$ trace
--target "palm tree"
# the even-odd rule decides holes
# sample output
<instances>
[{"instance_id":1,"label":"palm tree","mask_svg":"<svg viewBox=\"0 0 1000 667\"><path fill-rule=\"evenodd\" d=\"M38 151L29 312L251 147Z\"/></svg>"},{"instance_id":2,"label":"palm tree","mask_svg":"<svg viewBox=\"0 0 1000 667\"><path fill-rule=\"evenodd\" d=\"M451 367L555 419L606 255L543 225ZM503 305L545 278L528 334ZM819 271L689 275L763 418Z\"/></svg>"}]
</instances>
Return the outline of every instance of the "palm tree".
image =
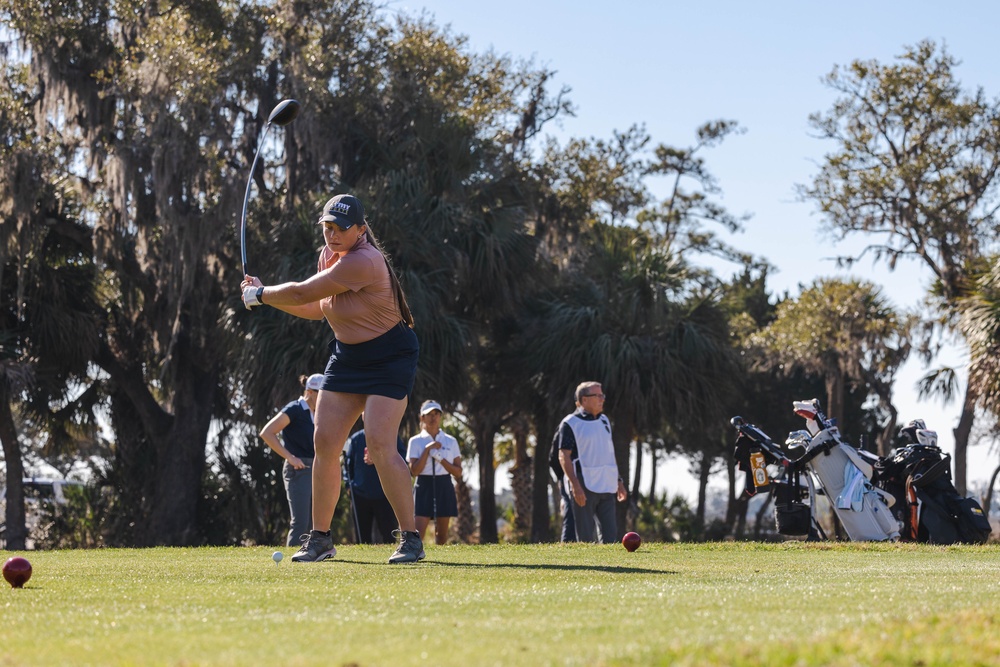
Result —
<instances>
[{"instance_id":1,"label":"palm tree","mask_svg":"<svg viewBox=\"0 0 1000 667\"><path fill-rule=\"evenodd\" d=\"M710 198L720 190L698 153L740 130L734 122L721 121L698 128L696 145L685 149L657 146L647 161L649 136L637 127L614 135L610 141L571 141L562 150L550 142L543 163L536 168L535 229L554 274L542 274L538 291L525 315L523 344L516 348L532 377L538 444L548 449L552 430L571 405L572 388L583 379L601 379L610 397L605 406L616 422L616 453L623 476L628 476L629 446L640 434L654 438L670 425L708 423L717 398L733 385L733 355L727 344L725 319L717 309L709 275L694 271L683 261L686 254L707 252L728 257L737 256L706 231L710 221L733 231L742 223ZM535 524L547 515L547 457L535 452ZM644 181L651 174L672 176L674 186L665 201L653 205ZM619 526L625 526L623 506Z\"/></svg>"},{"instance_id":2,"label":"palm tree","mask_svg":"<svg viewBox=\"0 0 1000 667\"><path fill-rule=\"evenodd\" d=\"M24 472L19 432L33 442L36 452L52 463L94 454L97 427L92 411L100 396L100 388L88 378L89 365L98 347L100 332L94 302L95 271L90 259L90 229L67 217L57 200L45 200L45 187L39 189L40 200L53 209L39 209L19 237L19 252L2 265L2 299L3 341L0 347L0 431L7 471L6 526L8 548L24 548L25 522L21 481Z\"/></svg>"},{"instance_id":3,"label":"palm tree","mask_svg":"<svg viewBox=\"0 0 1000 667\"><path fill-rule=\"evenodd\" d=\"M996 417L1000 414L1000 257L988 258L989 269L976 279L967 293L956 305L961 315L959 327L969 346L970 358L970 387L978 398L978 405ZM982 503L987 515L992 501L992 491L996 480L1000 473L1000 464L991 473L988 485L984 492Z\"/></svg>"},{"instance_id":4,"label":"palm tree","mask_svg":"<svg viewBox=\"0 0 1000 667\"><path fill-rule=\"evenodd\" d=\"M957 302L960 315L959 327L969 344L970 358L970 383L974 386L980 406L995 414L1000 414L1000 328L1000 259L994 258L989 261L989 269L976 279L964 297Z\"/></svg>"},{"instance_id":5,"label":"palm tree","mask_svg":"<svg viewBox=\"0 0 1000 667\"><path fill-rule=\"evenodd\" d=\"M629 447L639 434L660 432L669 424L699 424L708 415L706 407L716 405L735 369L734 358L727 344L724 322L708 298L676 296L684 285L684 265L652 245L644 235L630 229L599 225L589 232L591 259L581 265L587 269L570 273L560 293L538 301L524 330L523 362L537 374L535 392L548 398L552 414L564 414L571 410L573 390L579 382L590 379L602 382L608 397L606 408L615 425L614 438L617 460L623 477L629 476ZM620 527L624 527L625 507L621 507Z\"/></svg>"},{"instance_id":6,"label":"palm tree","mask_svg":"<svg viewBox=\"0 0 1000 667\"><path fill-rule=\"evenodd\" d=\"M785 301L778 306L775 321L754 337L756 345L769 351L762 360L765 365L784 368L788 372L800 369L823 378L826 385L826 408L828 414L843 421L846 415L845 399L850 385L864 386L865 392L875 395L889 416L878 438L879 454L887 456L895 431L896 411L890 398L895 374L909 353L911 319L898 314L873 285L858 280L844 281L822 278L802 292L797 299Z\"/></svg>"}]
</instances>

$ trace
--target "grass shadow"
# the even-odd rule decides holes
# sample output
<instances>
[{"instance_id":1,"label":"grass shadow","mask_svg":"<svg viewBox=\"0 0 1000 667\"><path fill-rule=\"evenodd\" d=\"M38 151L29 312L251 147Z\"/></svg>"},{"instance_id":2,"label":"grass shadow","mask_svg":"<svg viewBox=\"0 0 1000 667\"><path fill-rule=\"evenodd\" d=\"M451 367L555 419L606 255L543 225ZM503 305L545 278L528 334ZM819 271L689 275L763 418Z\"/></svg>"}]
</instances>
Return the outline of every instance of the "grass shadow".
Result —
<instances>
[{"instance_id":1,"label":"grass shadow","mask_svg":"<svg viewBox=\"0 0 1000 667\"><path fill-rule=\"evenodd\" d=\"M566 564L528 564L506 563L458 563L441 561L425 560L415 566L420 567L426 567L431 566L470 569L494 569L501 568L516 569L539 570L568 571L584 571L627 574L667 575L680 574L676 571L623 566L609 566ZM337 558L335 562L363 565L379 564L368 561ZM398 568L407 566L412 564L397 564L381 563L381 564Z\"/></svg>"},{"instance_id":2,"label":"grass shadow","mask_svg":"<svg viewBox=\"0 0 1000 667\"><path fill-rule=\"evenodd\" d=\"M475 569L498 568L510 568L540 570L573 571L589 571L611 573L668 575L679 573L675 571L659 570L626 566L609 566L562 564L526 564L504 563L486 563L478 564L445 562L433 561L429 562L425 561L426 564L447 567L454 567Z\"/></svg>"}]
</instances>

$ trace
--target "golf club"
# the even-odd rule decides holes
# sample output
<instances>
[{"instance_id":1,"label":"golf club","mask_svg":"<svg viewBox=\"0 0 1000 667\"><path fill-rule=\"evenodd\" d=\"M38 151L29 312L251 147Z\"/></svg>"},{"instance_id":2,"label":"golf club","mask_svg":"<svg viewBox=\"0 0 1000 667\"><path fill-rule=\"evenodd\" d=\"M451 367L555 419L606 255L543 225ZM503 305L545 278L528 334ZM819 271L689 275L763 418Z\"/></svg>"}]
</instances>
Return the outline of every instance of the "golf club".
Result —
<instances>
[{"instance_id":1,"label":"golf club","mask_svg":"<svg viewBox=\"0 0 1000 667\"><path fill-rule=\"evenodd\" d=\"M269 116L261 135L250 170L244 198L240 227L240 242L243 274L248 275L246 252L246 226L247 210L255 169L264 140L271 125L285 126L292 122L298 114L300 106L295 99L285 99L275 106Z\"/></svg>"},{"instance_id":2,"label":"golf club","mask_svg":"<svg viewBox=\"0 0 1000 667\"><path fill-rule=\"evenodd\" d=\"M435 539L437 534L437 522L438 518L437 511L436 484L436 459L435 460L432 455L432 494L433 500L432 504L433 510L433 516L435 524L434 529Z\"/></svg>"},{"instance_id":3,"label":"golf club","mask_svg":"<svg viewBox=\"0 0 1000 667\"><path fill-rule=\"evenodd\" d=\"M344 466L347 472L349 497L349 501L351 506L352 520L356 545L361 543L360 524L355 501L355 496L353 492L353 464L354 460L358 454L354 450L357 441L351 441L351 452L344 454L345 464Z\"/></svg>"}]
</instances>

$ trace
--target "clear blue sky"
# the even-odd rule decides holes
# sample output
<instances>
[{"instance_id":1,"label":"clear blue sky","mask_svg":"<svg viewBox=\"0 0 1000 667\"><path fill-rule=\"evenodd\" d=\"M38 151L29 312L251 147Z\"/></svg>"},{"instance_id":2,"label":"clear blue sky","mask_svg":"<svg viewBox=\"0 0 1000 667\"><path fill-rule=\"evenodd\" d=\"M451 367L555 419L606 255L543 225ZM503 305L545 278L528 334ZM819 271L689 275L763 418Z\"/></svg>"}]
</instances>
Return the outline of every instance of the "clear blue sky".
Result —
<instances>
[{"instance_id":1,"label":"clear blue sky","mask_svg":"<svg viewBox=\"0 0 1000 667\"><path fill-rule=\"evenodd\" d=\"M862 241L836 246L821 235L814 204L795 202L794 185L808 183L829 145L809 134L808 115L829 109L835 95L820 80L835 67L862 58L890 62L908 46L927 38L943 44L962 62L956 73L966 89L982 87L989 98L1000 97L997 27L1000 22L1000 2L850 1L831 3L784 0L755 3L733 0L608 2L527 0L482 3L465 0L390 0L390 11L431 14L437 23L467 37L472 51L492 50L556 70L554 87L569 86L577 115L548 130L554 137L607 137L636 123L644 124L655 142L681 147L693 143L695 129L708 120L736 119L748 131L703 154L723 190L722 203L733 213L753 213L745 231L730 242L767 259L779 270L770 279L771 290L798 294L798 286L819 277L848 276L828 258L860 249ZM922 417L938 432L943 448L951 449L958 408L917 401L913 384L923 372L914 360L905 368L895 393L902 420ZM916 308L930 279L927 271L913 262L893 272L866 262L852 274L878 283L898 308ZM984 443L970 451L969 483L986 477L987 448ZM953 348L943 361L961 365L963 352Z\"/></svg>"}]
</instances>

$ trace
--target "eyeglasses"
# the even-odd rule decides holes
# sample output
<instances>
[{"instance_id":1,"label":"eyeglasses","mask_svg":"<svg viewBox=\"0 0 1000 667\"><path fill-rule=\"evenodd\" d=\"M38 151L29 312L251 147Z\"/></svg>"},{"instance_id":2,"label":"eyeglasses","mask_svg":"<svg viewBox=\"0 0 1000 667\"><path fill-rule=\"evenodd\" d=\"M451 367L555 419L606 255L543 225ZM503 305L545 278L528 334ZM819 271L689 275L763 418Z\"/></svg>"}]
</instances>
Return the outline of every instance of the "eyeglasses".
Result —
<instances>
[{"instance_id":1,"label":"eyeglasses","mask_svg":"<svg viewBox=\"0 0 1000 667\"><path fill-rule=\"evenodd\" d=\"M581 395L581 398L590 397L596 397L601 399L605 399L606 395L604 393L601 393L597 394L585 394Z\"/></svg>"}]
</instances>

